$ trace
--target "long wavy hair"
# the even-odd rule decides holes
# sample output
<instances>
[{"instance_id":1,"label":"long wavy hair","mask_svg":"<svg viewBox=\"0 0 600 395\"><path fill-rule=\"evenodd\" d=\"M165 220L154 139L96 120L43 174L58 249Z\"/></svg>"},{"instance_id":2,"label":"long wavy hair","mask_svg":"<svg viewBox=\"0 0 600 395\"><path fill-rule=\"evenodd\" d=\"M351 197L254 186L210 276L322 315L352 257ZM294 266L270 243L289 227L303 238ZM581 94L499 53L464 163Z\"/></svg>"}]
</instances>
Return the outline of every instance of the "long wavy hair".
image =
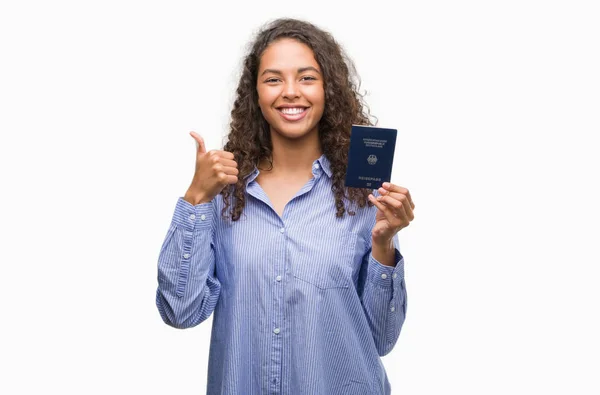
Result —
<instances>
[{"instance_id":1,"label":"long wavy hair","mask_svg":"<svg viewBox=\"0 0 600 395\"><path fill-rule=\"evenodd\" d=\"M348 207L353 204L359 207L372 206L368 199L370 189L344 188L351 128L352 124L372 125L370 112L363 100L363 95L359 92L360 82L354 64L331 35L312 24L304 21L286 18L273 21L262 28L251 45L249 52L244 59L242 72L236 92L236 96L231 113L230 130L223 149L234 154L239 169L238 182L234 185L228 185L221 192L224 203L222 215L226 217L226 213L229 209L232 221L238 221L246 204L246 186L244 178L254 171L255 166L263 160L272 164L272 145L269 125L262 114L258 102L257 82L260 59L266 48L273 42L283 38L292 38L308 46L313 52L322 72L325 96L325 109L318 125L318 133L323 153L331 164L332 176L332 191L334 195L337 217L342 217L346 211L350 215L356 214Z\"/></svg>"}]
</instances>

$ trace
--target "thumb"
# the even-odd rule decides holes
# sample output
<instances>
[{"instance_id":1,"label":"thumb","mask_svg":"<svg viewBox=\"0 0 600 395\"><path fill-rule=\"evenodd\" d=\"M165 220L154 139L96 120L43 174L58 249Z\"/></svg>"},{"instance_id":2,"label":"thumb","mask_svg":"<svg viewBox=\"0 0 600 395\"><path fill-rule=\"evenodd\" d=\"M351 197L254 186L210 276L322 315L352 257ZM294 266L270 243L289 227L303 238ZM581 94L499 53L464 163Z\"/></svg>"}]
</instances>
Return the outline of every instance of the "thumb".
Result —
<instances>
[{"instance_id":1,"label":"thumb","mask_svg":"<svg viewBox=\"0 0 600 395\"><path fill-rule=\"evenodd\" d=\"M194 139L196 141L196 145L199 153L206 153L206 149L203 138L199 135L196 133L192 131L190 134Z\"/></svg>"}]
</instances>

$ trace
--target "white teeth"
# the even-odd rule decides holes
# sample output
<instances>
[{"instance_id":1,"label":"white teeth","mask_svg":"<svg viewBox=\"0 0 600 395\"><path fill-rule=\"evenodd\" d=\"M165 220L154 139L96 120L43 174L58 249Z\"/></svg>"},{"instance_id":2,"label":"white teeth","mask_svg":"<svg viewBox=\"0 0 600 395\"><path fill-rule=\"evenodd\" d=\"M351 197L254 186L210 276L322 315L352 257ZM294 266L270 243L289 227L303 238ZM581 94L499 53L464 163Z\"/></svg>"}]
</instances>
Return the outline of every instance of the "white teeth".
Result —
<instances>
[{"instance_id":1,"label":"white teeth","mask_svg":"<svg viewBox=\"0 0 600 395\"><path fill-rule=\"evenodd\" d=\"M301 113L306 109L303 108L281 108L280 111L285 114L293 115Z\"/></svg>"}]
</instances>

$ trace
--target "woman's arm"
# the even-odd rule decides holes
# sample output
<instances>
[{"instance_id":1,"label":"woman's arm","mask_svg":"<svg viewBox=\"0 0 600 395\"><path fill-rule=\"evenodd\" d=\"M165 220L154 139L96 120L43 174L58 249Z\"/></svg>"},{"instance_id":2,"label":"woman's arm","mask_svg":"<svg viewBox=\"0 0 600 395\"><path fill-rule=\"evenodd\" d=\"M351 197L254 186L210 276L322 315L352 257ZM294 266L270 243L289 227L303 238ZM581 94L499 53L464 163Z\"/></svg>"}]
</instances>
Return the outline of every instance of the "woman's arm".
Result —
<instances>
[{"instance_id":1,"label":"woman's arm","mask_svg":"<svg viewBox=\"0 0 600 395\"><path fill-rule=\"evenodd\" d=\"M399 250L397 234L393 240L394 248L394 266L388 266L381 263L374 258L372 248L368 250L363 259L363 265L366 265L366 270L361 270L361 274L365 278L359 279L359 283L364 285L360 289L359 296L374 339L378 354L383 357L392 350L398 338L406 316L407 296L404 278L404 260Z\"/></svg>"},{"instance_id":2,"label":"woman's arm","mask_svg":"<svg viewBox=\"0 0 600 395\"><path fill-rule=\"evenodd\" d=\"M221 285L215 274L215 255L213 242L214 224L217 215L214 205L214 200L208 203L193 205L181 198L177 202L171 225L162 246L158 261L158 287L156 295L156 304L159 312L164 322L169 325L180 329L192 327L201 323L211 315L218 301Z\"/></svg>"}]
</instances>

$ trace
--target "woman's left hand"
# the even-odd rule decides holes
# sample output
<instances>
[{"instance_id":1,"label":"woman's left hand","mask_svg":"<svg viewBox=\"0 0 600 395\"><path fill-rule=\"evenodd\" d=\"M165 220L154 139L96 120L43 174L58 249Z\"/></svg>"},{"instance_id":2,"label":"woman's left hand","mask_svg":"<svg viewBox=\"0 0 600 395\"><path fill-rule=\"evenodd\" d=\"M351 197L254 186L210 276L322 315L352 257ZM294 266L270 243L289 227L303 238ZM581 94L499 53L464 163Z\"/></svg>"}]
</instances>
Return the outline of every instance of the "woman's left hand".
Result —
<instances>
[{"instance_id":1,"label":"woman's left hand","mask_svg":"<svg viewBox=\"0 0 600 395\"><path fill-rule=\"evenodd\" d=\"M387 182L378 190L381 196L375 198L371 193L368 198L378 209L376 215L376 223L372 231L373 243L381 243L379 244L389 243L393 237L398 231L407 226L414 218L413 211L415 207L408 189Z\"/></svg>"}]
</instances>

